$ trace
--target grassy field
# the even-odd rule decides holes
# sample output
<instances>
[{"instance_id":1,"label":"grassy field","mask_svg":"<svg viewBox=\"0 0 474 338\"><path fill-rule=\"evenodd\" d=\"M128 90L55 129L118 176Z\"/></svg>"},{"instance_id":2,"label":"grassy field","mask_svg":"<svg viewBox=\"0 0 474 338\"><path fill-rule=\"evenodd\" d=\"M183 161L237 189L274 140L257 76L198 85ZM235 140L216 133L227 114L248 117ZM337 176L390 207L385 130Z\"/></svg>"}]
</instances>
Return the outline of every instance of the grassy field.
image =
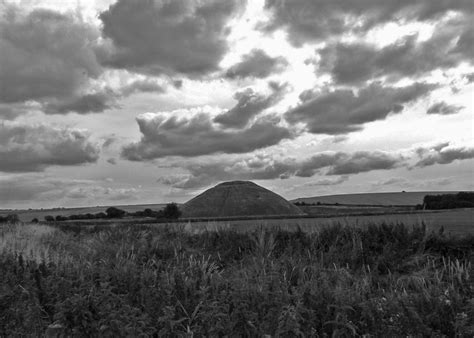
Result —
<instances>
[{"instance_id":1,"label":"grassy field","mask_svg":"<svg viewBox=\"0 0 474 338\"><path fill-rule=\"evenodd\" d=\"M251 231L237 232L232 229L194 233L193 229L171 225L154 226L112 225L91 228L82 226L68 227L59 223L55 226L37 224L15 225L7 224L0 227L0 336L104 336L178 336L182 337L221 336L275 337L308 336L316 337L371 336L472 336L474 332L473 236L451 237L446 234L431 233L423 227L378 224L363 228L335 225L321 228L318 232L287 231L254 227Z\"/></svg>"},{"instance_id":2,"label":"grassy field","mask_svg":"<svg viewBox=\"0 0 474 338\"><path fill-rule=\"evenodd\" d=\"M338 224L361 227L366 227L371 224L390 223L402 223L410 226L424 223L429 231L436 231L443 227L445 231L460 235L465 234L474 234L474 209L461 209L437 211L429 211L413 213L389 214L361 216L363 215L350 216L307 218L277 219L261 220L257 221L253 220L220 221L216 222L195 222L186 226L196 229L205 228L213 229L221 227L233 229L237 231L250 231L256 226L262 226L266 228L280 228L293 231L300 228L308 232L317 232L323 227Z\"/></svg>"},{"instance_id":3,"label":"grassy field","mask_svg":"<svg viewBox=\"0 0 474 338\"><path fill-rule=\"evenodd\" d=\"M199 232L209 230L230 229L234 231L243 232L253 231L257 227L262 227L266 229L282 229L290 231L301 229L308 233L317 232L324 227L339 224L364 228L371 224L388 223L402 223L409 226L425 224L429 231L438 231L442 226L447 233L462 235L465 234L474 234L474 209L459 209L435 211L428 211L406 212L390 214L385 214L342 216L335 214L329 218L328 214L323 214L319 217L305 217L285 218L263 219L223 219L212 221L198 221L194 220L190 222L186 220L181 221L177 220L172 223L168 224L162 222L158 223L152 218L133 218L61 222L65 227L78 225L92 227L96 224L106 226L112 224L131 224L137 226L146 224L151 226L160 227L169 226L178 228L186 227L189 231Z\"/></svg>"},{"instance_id":4,"label":"grassy field","mask_svg":"<svg viewBox=\"0 0 474 338\"><path fill-rule=\"evenodd\" d=\"M456 193L459 191L451 192L446 192L427 191L423 192L398 192L376 193L347 194L300 198L291 201L294 202L299 202L312 203L333 204L340 203L338 204L359 205L379 205L391 206L403 205L401 206L409 205L413 206L423 203L423 199L425 195L433 195L451 193Z\"/></svg>"},{"instance_id":5,"label":"grassy field","mask_svg":"<svg viewBox=\"0 0 474 338\"><path fill-rule=\"evenodd\" d=\"M302 210L308 215L316 216L335 215L340 215L369 214L387 214L399 212L404 211L411 211L415 210L415 207L399 206L393 206L389 207L385 206L365 206L343 205L305 205L298 207Z\"/></svg>"}]
</instances>

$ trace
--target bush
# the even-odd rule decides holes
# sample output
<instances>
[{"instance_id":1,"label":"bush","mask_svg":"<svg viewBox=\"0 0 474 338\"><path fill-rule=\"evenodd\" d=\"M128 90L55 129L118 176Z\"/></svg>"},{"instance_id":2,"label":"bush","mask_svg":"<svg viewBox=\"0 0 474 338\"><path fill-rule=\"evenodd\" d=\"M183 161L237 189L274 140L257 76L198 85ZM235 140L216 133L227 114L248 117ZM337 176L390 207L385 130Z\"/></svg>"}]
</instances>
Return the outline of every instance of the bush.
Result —
<instances>
[{"instance_id":1,"label":"bush","mask_svg":"<svg viewBox=\"0 0 474 338\"><path fill-rule=\"evenodd\" d=\"M46 222L54 222L55 220L55 218L53 216L49 215L45 216L44 218Z\"/></svg>"},{"instance_id":2,"label":"bush","mask_svg":"<svg viewBox=\"0 0 474 338\"><path fill-rule=\"evenodd\" d=\"M126 215L126 212L123 210L119 209L115 207L109 207L106 211L107 217L110 218L121 218Z\"/></svg>"},{"instance_id":3,"label":"bush","mask_svg":"<svg viewBox=\"0 0 474 338\"><path fill-rule=\"evenodd\" d=\"M10 223L14 224L20 222L20 220L17 214L9 214L6 216L0 216L0 223Z\"/></svg>"},{"instance_id":4,"label":"bush","mask_svg":"<svg viewBox=\"0 0 474 338\"><path fill-rule=\"evenodd\" d=\"M163 212L163 217L165 218L172 219L176 219L180 217L181 216L181 212L179 209L178 205L175 203L168 203L164 209Z\"/></svg>"},{"instance_id":5,"label":"bush","mask_svg":"<svg viewBox=\"0 0 474 338\"><path fill-rule=\"evenodd\" d=\"M426 195L423 202L426 209L436 210L437 209L444 209L465 208L469 208L474 207L474 192L461 192L457 194Z\"/></svg>"}]
</instances>

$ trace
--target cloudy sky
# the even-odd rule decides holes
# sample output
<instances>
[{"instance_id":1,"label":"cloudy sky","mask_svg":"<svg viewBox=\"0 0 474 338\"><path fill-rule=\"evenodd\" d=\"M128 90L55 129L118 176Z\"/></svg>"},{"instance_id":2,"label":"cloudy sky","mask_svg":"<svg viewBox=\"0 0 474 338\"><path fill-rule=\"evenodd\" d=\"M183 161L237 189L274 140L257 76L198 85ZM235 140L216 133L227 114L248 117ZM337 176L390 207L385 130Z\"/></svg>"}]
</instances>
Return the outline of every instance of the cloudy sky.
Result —
<instances>
[{"instance_id":1,"label":"cloudy sky","mask_svg":"<svg viewBox=\"0 0 474 338\"><path fill-rule=\"evenodd\" d=\"M180 202L221 181L238 179L254 181L289 198L340 193L365 192L474 189L474 117L474 2L470 0L287 0L195 0L0 0L0 208L15 208Z\"/></svg>"}]
</instances>

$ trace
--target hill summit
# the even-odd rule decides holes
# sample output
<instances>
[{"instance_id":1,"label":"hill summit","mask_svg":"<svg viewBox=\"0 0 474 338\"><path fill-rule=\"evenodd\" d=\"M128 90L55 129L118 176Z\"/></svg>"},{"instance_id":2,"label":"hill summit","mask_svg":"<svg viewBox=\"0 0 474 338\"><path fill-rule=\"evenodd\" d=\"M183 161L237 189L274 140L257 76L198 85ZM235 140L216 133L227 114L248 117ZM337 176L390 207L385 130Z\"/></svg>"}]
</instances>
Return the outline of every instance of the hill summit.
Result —
<instances>
[{"instance_id":1,"label":"hill summit","mask_svg":"<svg viewBox=\"0 0 474 338\"><path fill-rule=\"evenodd\" d=\"M185 203L182 207L183 217L222 217L245 216L293 215L299 215L304 214L300 209L279 195L252 182L248 181L231 181L219 184L214 187L209 189Z\"/></svg>"}]
</instances>

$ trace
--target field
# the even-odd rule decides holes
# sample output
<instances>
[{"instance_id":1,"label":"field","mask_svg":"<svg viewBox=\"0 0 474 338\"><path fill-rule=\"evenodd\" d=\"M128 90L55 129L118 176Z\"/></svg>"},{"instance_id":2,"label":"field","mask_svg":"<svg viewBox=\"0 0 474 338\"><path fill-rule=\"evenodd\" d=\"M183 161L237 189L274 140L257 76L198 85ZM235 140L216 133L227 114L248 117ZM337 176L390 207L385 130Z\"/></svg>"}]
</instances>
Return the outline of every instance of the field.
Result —
<instances>
[{"instance_id":1,"label":"field","mask_svg":"<svg viewBox=\"0 0 474 338\"><path fill-rule=\"evenodd\" d=\"M347 194L300 198L293 200L293 202L317 203L328 204L359 205L373 205L396 206L413 206L423 203L423 199L425 195L433 195L451 193L457 193L457 191L453 192L446 192L427 191L423 192L400 192L378 193Z\"/></svg>"},{"instance_id":2,"label":"field","mask_svg":"<svg viewBox=\"0 0 474 338\"><path fill-rule=\"evenodd\" d=\"M432 233L422 226L375 224L365 227L335 225L320 227L317 232L289 231L283 229L254 227L244 232L231 227L214 231L175 224L165 225L104 225L92 227L76 226L59 223L54 226L39 224L5 224L0 229L0 336L145 336L273 336L278 337L301 336L323 337L330 336L472 336L474 332L474 286L473 282L474 236L453 237L441 232Z\"/></svg>"},{"instance_id":3,"label":"field","mask_svg":"<svg viewBox=\"0 0 474 338\"><path fill-rule=\"evenodd\" d=\"M424 224L429 231L438 231L442 228L448 233L461 235L468 234L474 234L474 208L459 209L436 211L420 211L414 212L402 211L398 213L386 214L382 212L369 215L352 214L342 216L336 213L329 213L323 214L318 217L299 217L287 218L281 217L262 219L233 219L203 220L193 219L192 222L187 220L177 220L168 225L175 227L185 227L195 232L207 230L228 229L239 232L248 232L260 226L266 229L282 229L290 231L301 229L308 233L317 232L323 227L337 224L341 224L365 228L371 224L390 223L394 224L401 223L411 226ZM78 221L58 222L65 227L76 226L92 227L96 224L106 226L110 224L132 224L137 226L144 225L159 227L168 226L165 222L158 223L152 218L125 218L123 219L113 219L86 221Z\"/></svg>"},{"instance_id":4,"label":"field","mask_svg":"<svg viewBox=\"0 0 474 338\"><path fill-rule=\"evenodd\" d=\"M266 228L280 228L293 231L299 228L303 229L308 232L317 232L323 227L338 224L342 224L366 228L370 224L390 223L391 224L402 223L408 225L420 225L424 223L429 231L436 231L443 227L445 231L460 235L467 234L474 234L474 209L463 209L423 212L394 214L343 216L311 218L273 219L263 220L242 220L207 222L193 222L190 228L210 228L210 229L222 227L229 228L238 231L250 231L257 225Z\"/></svg>"}]
</instances>

